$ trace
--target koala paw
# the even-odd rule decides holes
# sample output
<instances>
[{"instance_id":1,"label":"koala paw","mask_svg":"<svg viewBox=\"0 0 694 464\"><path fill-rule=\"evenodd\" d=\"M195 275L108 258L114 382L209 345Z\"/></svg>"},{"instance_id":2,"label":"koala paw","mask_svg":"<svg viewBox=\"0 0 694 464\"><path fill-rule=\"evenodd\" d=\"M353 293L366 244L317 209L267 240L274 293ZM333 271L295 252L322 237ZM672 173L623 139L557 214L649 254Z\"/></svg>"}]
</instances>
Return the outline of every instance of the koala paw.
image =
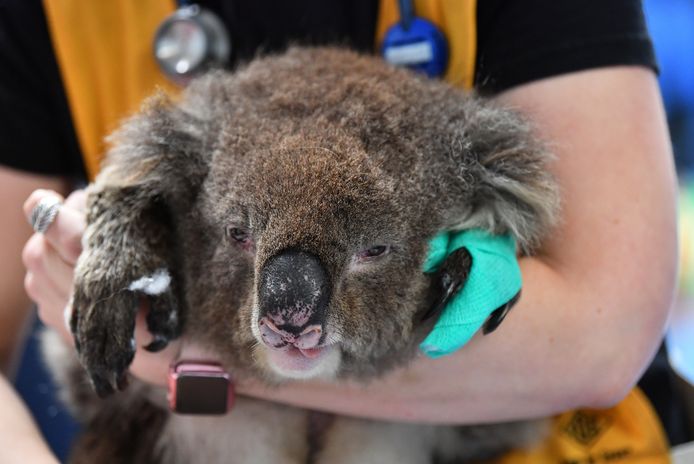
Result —
<instances>
[{"instance_id":1,"label":"koala paw","mask_svg":"<svg viewBox=\"0 0 694 464\"><path fill-rule=\"evenodd\" d=\"M149 302L149 311L146 318L148 327L154 338L145 348L152 352L163 349L169 342L180 334L181 323L168 272L164 278L156 273L132 282L128 287L109 293L99 288L99 284L76 284L72 302L73 308L70 323L81 362L87 371L97 394L102 398L127 387L127 369L135 356L136 346L134 335L136 315L143 299Z\"/></svg>"},{"instance_id":2,"label":"koala paw","mask_svg":"<svg viewBox=\"0 0 694 464\"><path fill-rule=\"evenodd\" d=\"M138 295L129 291L118 291L112 295L101 298L91 298L81 285L77 285L74 292L72 314L70 323L80 360L87 371L97 394L101 397L114 393L116 389L124 389L126 384L126 370L134 358L135 351L134 330L138 301Z\"/></svg>"},{"instance_id":3,"label":"koala paw","mask_svg":"<svg viewBox=\"0 0 694 464\"><path fill-rule=\"evenodd\" d=\"M163 350L169 342L180 335L182 324L178 309L178 303L172 287L171 277L166 269L160 269L150 276L143 277L132 283L128 288L132 291L137 291L146 295L149 305L146 319L149 331L153 337L152 341L144 348L151 352L157 352Z\"/></svg>"},{"instance_id":4,"label":"koala paw","mask_svg":"<svg viewBox=\"0 0 694 464\"><path fill-rule=\"evenodd\" d=\"M153 296L148 296L149 304L149 311L146 318L148 329L153 337L152 341L144 347L147 351L156 352L163 350L168 344L172 340L178 337L181 331L181 320L177 308L178 306L173 292L168 292L165 294Z\"/></svg>"},{"instance_id":5,"label":"koala paw","mask_svg":"<svg viewBox=\"0 0 694 464\"><path fill-rule=\"evenodd\" d=\"M434 301L428 312L423 316L423 320L440 314L445 307L464 285L469 275L472 264L472 257L468 250L464 247L455 250L448 255L438 270L432 274L433 281L432 290L433 298L429 299Z\"/></svg>"}]
</instances>

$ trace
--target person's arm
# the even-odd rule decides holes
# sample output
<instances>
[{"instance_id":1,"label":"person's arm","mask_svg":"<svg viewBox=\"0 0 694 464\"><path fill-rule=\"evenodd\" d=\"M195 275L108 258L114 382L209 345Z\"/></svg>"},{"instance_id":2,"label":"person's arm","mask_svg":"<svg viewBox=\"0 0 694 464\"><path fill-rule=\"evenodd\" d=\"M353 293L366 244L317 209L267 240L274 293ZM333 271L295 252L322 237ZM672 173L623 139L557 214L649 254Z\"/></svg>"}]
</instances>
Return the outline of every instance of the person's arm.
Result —
<instances>
[{"instance_id":1,"label":"person's arm","mask_svg":"<svg viewBox=\"0 0 694 464\"><path fill-rule=\"evenodd\" d=\"M0 294L2 298L2 306L0 310L0 370L6 373L22 327L30 308L30 301L23 289L24 269L21 257L21 251L32 232L22 212L21 206L28 195L37 188L49 188L62 193L67 186L62 178L33 175L0 166L0 216L4 224L0 229Z\"/></svg>"},{"instance_id":2,"label":"person's arm","mask_svg":"<svg viewBox=\"0 0 694 464\"><path fill-rule=\"evenodd\" d=\"M580 72L529 83L501 94L497 100L530 116L541 136L551 142L557 159L552 168L560 184L562 199L562 222L535 258L522 259L524 286L522 298L497 331L486 337L477 336L457 353L434 361L421 357L410 366L364 387L315 383L293 384L274 390L255 385L239 385L242 393L314 409L366 417L444 423L468 423L498 421L543 416L581 406L606 407L620 400L637 381L657 348L672 304L677 269L676 184L670 144L655 76L651 70L635 67L614 67Z\"/></svg>"},{"instance_id":3,"label":"person's arm","mask_svg":"<svg viewBox=\"0 0 694 464\"><path fill-rule=\"evenodd\" d=\"M536 257L523 259L524 296L497 331L486 337L477 336L457 353L437 360L420 357L409 366L365 386L305 382L272 389L250 384L236 385L240 393L308 408L364 417L439 423L477 423L543 416L580 406L608 406L620 400L637 380L659 343L673 297L677 266L676 187L671 150L654 73L640 67L592 70L556 77L518 87L499 96L499 100L528 114L543 137L552 142L557 158L553 168L561 187L563 203L562 222ZM167 365L170 356L149 357L149 363L136 360L132 367L136 375L145 372L148 380L165 386ZM46 235L57 245L79 240L81 231L59 217ZM62 310L70 290L68 286L55 301L29 290L35 301ZM29 269L44 278L55 278L31 263L27 262ZM39 199L34 195L25 205L26 215ZM33 254L30 242L24 255Z\"/></svg>"},{"instance_id":4,"label":"person's arm","mask_svg":"<svg viewBox=\"0 0 694 464\"><path fill-rule=\"evenodd\" d=\"M0 401L3 420L0 423L0 436L3 444L0 448L0 462L5 464L24 463L38 464L49 463L58 463L57 458L52 455L47 445L43 440L30 415L17 395L4 377L0 374Z\"/></svg>"},{"instance_id":5,"label":"person's arm","mask_svg":"<svg viewBox=\"0 0 694 464\"><path fill-rule=\"evenodd\" d=\"M21 252L22 248L32 232L22 212L21 206L28 195L36 188L45 187L61 192L65 190L66 184L61 178L33 175L0 166L0 215L4 222L4 227L0 227L0 292L3 303L0 313L0 360L3 372L7 372L12 355L19 341L19 337L30 308L30 302L23 288L22 282L25 270L22 263ZM14 391L4 375L0 375L0 415L3 419L0 423L0 462L9 464L14 463L58 463L57 459L51 453L21 400Z\"/></svg>"}]
</instances>

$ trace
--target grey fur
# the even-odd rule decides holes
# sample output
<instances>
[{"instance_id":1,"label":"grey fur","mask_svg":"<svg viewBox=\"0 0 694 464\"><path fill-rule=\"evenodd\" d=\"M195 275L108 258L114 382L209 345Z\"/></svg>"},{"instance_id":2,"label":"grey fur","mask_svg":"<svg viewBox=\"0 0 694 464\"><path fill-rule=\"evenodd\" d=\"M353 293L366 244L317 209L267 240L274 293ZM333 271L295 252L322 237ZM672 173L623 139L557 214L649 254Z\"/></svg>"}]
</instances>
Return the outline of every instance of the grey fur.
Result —
<instances>
[{"instance_id":1,"label":"grey fur","mask_svg":"<svg viewBox=\"0 0 694 464\"><path fill-rule=\"evenodd\" d=\"M284 380L262 362L262 349L251 329L258 284L256 277L269 257L291 247L317 255L331 277L333 291L328 310L328 328L339 342L340 360L335 373L339 377L369 379L410 361L432 322L419 322L431 301L432 276L421 273L429 239L439 231L478 227L515 236L523 251L530 254L554 223L559 205L556 187L546 168L549 155L519 116L450 87L388 66L377 59L330 48L295 48L282 55L258 59L234 74L214 73L191 83L178 103L156 95L110 139L113 144L104 169L90 189L84 251L77 265L71 326L79 347L79 356L99 394L106 395L125 385L125 371L133 356L131 343L136 306L142 294L128 290L130 284L161 269L169 270L173 281L165 293L148 296L152 307L147 323L157 338L152 350L181 335L216 352L238 379L248 376L272 383ZM536 422L463 428L413 426L427 457L457 462L498 453L538 436ZM329 430L371 430L410 441L410 432L387 434L401 426L352 419ZM354 265L355 252L386 242L393 252L366 264ZM243 248L224 237L228 226L250 231L254 247ZM350 445L328 430L325 442L338 447ZM166 442L166 430L190 430L173 422L162 429L159 446ZM109 398L104 409L117 408L119 402ZM143 387L129 390L126 395L142 395ZM303 418L301 410L287 416ZM320 462L321 453L310 454Z\"/></svg>"}]
</instances>

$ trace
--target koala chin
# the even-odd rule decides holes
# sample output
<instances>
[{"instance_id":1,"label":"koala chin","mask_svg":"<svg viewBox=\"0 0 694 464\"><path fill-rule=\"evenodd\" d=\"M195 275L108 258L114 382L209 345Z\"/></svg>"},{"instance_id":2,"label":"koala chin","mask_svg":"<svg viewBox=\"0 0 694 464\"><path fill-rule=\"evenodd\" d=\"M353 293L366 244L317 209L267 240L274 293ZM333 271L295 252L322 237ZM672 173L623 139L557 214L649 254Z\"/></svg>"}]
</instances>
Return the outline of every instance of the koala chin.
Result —
<instances>
[{"instance_id":1,"label":"koala chin","mask_svg":"<svg viewBox=\"0 0 694 464\"><path fill-rule=\"evenodd\" d=\"M320 326L314 325L303 329L301 333L293 337L280 329L268 317L258 318L259 310L254 307L251 329L258 343L254 349L254 356L258 364L267 371L276 374L278 380L289 379L317 379L330 380L336 377L341 361L341 353L334 342L320 343L320 339L327 340L322 336Z\"/></svg>"},{"instance_id":2,"label":"koala chin","mask_svg":"<svg viewBox=\"0 0 694 464\"><path fill-rule=\"evenodd\" d=\"M287 347L280 350L257 347L256 359L270 370L285 379L318 379L329 380L335 378L339 369L342 354L334 345L318 349L315 353L307 353L293 347Z\"/></svg>"},{"instance_id":3,"label":"koala chin","mask_svg":"<svg viewBox=\"0 0 694 464\"><path fill-rule=\"evenodd\" d=\"M550 156L521 117L476 96L387 64L378 59L337 48L293 48L283 54L259 58L233 73L214 72L193 81L175 101L159 93L109 138L111 146L99 176L88 189L84 250L76 265L70 322L78 354L56 349L56 338L46 337L48 357L72 407L85 426L71 459L75 463L226 463L231 455L236 463L388 463L471 462L496 456L540 438L543 421L459 427L391 423L342 417L320 418L316 412L240 397L231 413L220 417L183 416L166 411L165 393L126 374L135 352L133 332L137 310L143 300L148 301L147 326L155 338L145 349L156 352L178 337L212 352L240 383L248 379L273 384L312 379L368 381L409 363L435 322L446 276L464 282L472 264L470 256L451 255L436 274L423 273L429 240L439 232L477 228L515 236L520 253L531 254L556 221L559 200L555 184L546 167Z\"/></svg>"}]
</instances>

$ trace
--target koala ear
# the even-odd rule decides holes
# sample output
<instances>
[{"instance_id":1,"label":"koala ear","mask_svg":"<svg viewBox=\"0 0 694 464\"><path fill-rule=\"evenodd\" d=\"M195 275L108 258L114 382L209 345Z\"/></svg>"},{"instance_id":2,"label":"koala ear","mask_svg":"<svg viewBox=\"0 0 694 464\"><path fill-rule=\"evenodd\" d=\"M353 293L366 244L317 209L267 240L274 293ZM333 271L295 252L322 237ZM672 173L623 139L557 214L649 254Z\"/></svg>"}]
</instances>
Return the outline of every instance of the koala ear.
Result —
<instances>
[{"instance_id":1,"label":"koala ear","mask_svg":"<svg viewBox=\"0 0 694 464\"><path fill-rule=\"evenodd\" d=\"M457 134L454 146L460 147L463 151L463 161L458 163L458 180L464 179L467 184L472 183L471 190L467 191L464 211L457 210L458 216L452 228L457 229L481 228L496 233L509 233L515 237L523 252L528 253L535 247L556 221L559 207L558 190L553 178L547 168L551 156L546 148L531 132L531 127L515 113L497 108L486 102L471 98L466 109L466 119L462 132Z\"/></svg>"}]
</instances>

